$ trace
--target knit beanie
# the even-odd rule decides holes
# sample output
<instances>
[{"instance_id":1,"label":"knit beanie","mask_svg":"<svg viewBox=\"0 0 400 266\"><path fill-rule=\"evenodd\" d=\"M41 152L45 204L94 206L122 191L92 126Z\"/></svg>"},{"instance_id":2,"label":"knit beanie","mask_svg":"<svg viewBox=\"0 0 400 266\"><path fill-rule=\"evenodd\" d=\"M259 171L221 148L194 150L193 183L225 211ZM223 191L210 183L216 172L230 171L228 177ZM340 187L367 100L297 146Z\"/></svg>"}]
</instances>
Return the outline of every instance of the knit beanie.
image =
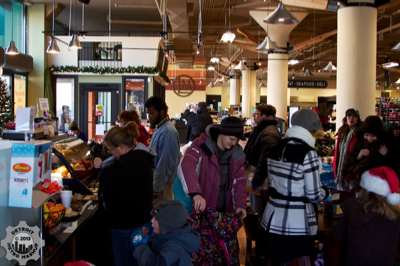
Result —
<instances>
[{"instance_id":1,"label":"knit beanie","mask_svg":"<svg viewBox=\"0 0 400 266\"><path fill-rule=\"evenodd\" d=\"M361 177L360 186L369 192L371 192L381 196L385 197L389 204L395 205L400 204L400 189L398 177L394 170L390 168L385 166L377 167L364 172Z\"/></svg>"},{"instance_id":2,"label":"knit beanie","mask_svg":"<svg viewBox=\"0 0 400 266\"><path fill-rule=\"evenodd\" d=\"M179 228L183 227L187 222L188 214L185 208L177 201L169 200L167 201L163 201L159 204L157 209L155 211L154 218L158 221L160 228L160 234L164 234Z\"/></svg>"},{"instance_id":3,"label":"knit beanie","mask_svg":"<svg viewBox=\"0 0 400 266\"><path fill-rule=\"evenodd\" d=\"M320 119L317 113L311 110L307 109L301 109L293 114L291 121L292 126L299 126L306 129L307 130L312 134L321 129L321 124Z\"/></svg>"}]
</instances>

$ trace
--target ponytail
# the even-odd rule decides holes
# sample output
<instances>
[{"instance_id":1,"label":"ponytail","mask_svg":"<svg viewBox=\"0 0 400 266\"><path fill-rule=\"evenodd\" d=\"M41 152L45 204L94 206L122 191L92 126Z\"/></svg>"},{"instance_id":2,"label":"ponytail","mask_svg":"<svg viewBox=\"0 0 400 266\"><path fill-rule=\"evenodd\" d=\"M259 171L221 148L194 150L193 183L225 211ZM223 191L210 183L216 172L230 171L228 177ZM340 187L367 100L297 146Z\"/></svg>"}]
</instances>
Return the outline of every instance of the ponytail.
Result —
<instances>
[{"instance_id":1,"label":"ponytail","mask_svg":"<svg viewBox=\"0 0 400 266\"><path fill-rule=\"evenodd\" d=\"M122 145L125 145L129 147L133 147L139 134L138 127L135 122L129 122L123 127L114 127L108 131L106 135L105 134L104 142L114 147L118 147Z\"/></svg>"}]
</instances>

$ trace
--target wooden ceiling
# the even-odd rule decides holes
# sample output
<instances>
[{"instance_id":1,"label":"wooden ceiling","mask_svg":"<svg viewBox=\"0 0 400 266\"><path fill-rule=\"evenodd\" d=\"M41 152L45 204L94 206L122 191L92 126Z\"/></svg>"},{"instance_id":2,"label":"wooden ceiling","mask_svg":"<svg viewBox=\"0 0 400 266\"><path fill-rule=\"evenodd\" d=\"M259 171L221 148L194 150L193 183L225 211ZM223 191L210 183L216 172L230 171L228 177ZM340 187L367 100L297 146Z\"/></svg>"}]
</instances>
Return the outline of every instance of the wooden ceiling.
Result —
<instances>
[{"instance_id":1,"label":"wooden ceiling","mask_svg":"<svg viewBox=\"0 0 400 266\"><path fill-rule=\"evenodd\" d=\"M217 56L221 58L220 72L224 72L229 63L244 59L251 64L260 62L263 73L267 64L267 55L258 53L254 48L265 38L265 32L249 15L249 10L260 9L266 9L273 10L277 4L277 0L202 0L203 43L200 55L196 55L196 44L198 29L199 0L181 0L181 5L186 5L186 17L181 17L188 20L187 32L178 32L187 34L192 47L186 47L186 56L192 57L194 63L208 63L211 56ZM289 71L301 74L304 68L310 69L318 77L318 70L322 68L331 60L336 66L336 42L337 16L336 12L307 9L308 15L292 32L290 36L290 43L294 48L290 53L290 58L301 60L298 65L290 67ZM158 35L162 31L160 11L160 0L112 0L113 12L113 19L120 22L112 25L113 31L119 35ZM384 72L380 65L388 60L400 62L400 52L395 52L390 49L400 41L400 0L392 0L388 4L378 7L378 33L377 74L378 80L384 80ZM107 20L108 0L92 0L87 9L87 29L89 34L99 34L106 29ZM229 26L236 35L236 39L232 45L224 44L219 41L223 33ZM66 28L67 22L67 7L57 17L57 21ZM389 69L389 76L393 81L400 77L400 68ZM169 32L174 34L174 27L169 21ZM59 0L60 4L67 5L68 0ZM40 0L30 0L34 2L44 2ZM230 6L230 17L228 11ZM49 4L52 1L46 0ZM177 60L179 65L179 56Z\"/></svg>"}]
</instances>

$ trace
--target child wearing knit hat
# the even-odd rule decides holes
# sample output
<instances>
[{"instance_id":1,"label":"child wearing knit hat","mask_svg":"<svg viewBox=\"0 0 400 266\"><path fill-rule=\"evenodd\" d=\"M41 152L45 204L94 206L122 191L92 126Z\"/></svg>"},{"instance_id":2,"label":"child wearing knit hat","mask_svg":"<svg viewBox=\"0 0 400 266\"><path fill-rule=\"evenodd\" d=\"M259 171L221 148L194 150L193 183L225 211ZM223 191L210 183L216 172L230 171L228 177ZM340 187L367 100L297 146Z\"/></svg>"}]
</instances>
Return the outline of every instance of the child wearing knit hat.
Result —
<instances>
[{"instance_id":1,"label":"child wearing knit hat","mask_svg":"<svg viewBox=\"0 0 400 266\"><path fill-rule=\"evenodd\" d=\"M368 266L390 266L394 265L399 241L400 227L400 188L398 176L393 169L385 166L370 169L364 172L361 177L360 185L361 189L356 198L352 198L344 202L342 205L344 215L337 227L337 238L342 241L344 249L343 263L340 265L353 266L359 265Z\"/></svg>"},{"instance_id":2,"label":"child wearing knit hat","mask_svg":"<svg viewBox=\"0 0 400 266\"><path fill-rule=\"evenodd\" d=\"M167 266L171 265L182 266L188 266L192 265L192 254L198 250L200 245L200 238L192 229L187 220L188 218L188 214L185 208L177 201L162 201L153 212L153 217L151 221L153 229L154 235L150 241L149 245L142 245L135 248L134 252L134 256L137 261L139 266Z\"/></svg>"}]
</instances>

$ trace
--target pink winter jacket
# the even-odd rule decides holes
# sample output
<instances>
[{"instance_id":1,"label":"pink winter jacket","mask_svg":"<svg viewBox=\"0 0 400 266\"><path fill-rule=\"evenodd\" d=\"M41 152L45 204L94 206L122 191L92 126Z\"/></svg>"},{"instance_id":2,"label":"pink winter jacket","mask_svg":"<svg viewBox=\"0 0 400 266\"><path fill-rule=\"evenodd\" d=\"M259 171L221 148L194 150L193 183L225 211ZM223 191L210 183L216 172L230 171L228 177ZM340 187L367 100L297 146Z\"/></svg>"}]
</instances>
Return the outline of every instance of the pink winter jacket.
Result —
<instances>
[{"instance_id":1,"label":"pink winter jacket","mask_svg":"<svg viewBox=\"0 0 400 266\"><path fill-rule=\"evenodd\" d=\"M213 148L212 140L209 136L203 133L200 137L198 137L186 151L181 163L182 170L188 191L189 195L198 194L203 196L206 200L207 208L216 209L219 191L220 173L218 159ZM245 208L247 196L246 189L246 180L244 167L245 163L245 155L241 147L238 145L233 148L230 162L229 187L227 195L226 212L233 212L238 208Z\"/></svg>"}]
</instances>

